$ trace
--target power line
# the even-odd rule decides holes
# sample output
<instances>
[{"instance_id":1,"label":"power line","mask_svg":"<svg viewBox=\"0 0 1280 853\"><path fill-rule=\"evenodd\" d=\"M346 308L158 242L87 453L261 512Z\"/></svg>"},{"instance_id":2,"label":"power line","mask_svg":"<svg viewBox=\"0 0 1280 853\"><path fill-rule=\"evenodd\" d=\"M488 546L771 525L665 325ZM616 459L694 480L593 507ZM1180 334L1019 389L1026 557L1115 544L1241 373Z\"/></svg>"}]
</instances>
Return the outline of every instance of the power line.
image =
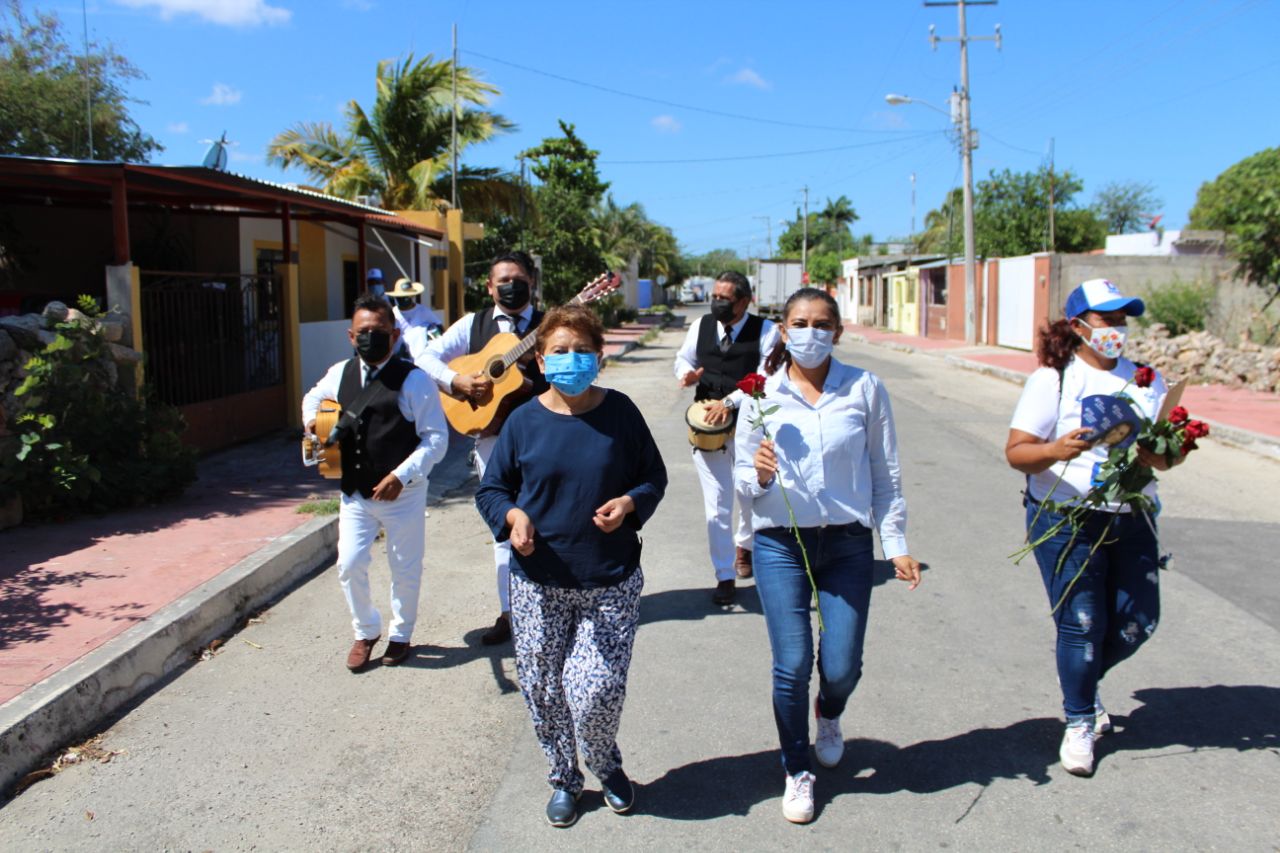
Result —
<instances>
[{"instance_id":1,"label":"power line","mask_svg":"<svg viewBox=\"0 0 1280 853\"><path fill-rule=\"evenodd\" d=\"M905 130L870 129L808 124L734 113L672 101L625 91L542 70L471 50L464 50L465 54L520 70L582 87L636 100L719 117L798 129L850 133L896 135L911 133Z\"/></svg>"},{"instance_id":2,"label":"power line","mask_svg":"<svg viewBox=\"0 0 1280 853\"><path fill-rule=\"evenodd\" d=\"M638 160L599 160L600 165L657 165L714 163L766 159L837 152L874 146L899 143L934 136L940 132L935 131L897 138L890 140L881 140L826 148L764 154L742 155L724 157Z\"/></svg>"}]
</instances>

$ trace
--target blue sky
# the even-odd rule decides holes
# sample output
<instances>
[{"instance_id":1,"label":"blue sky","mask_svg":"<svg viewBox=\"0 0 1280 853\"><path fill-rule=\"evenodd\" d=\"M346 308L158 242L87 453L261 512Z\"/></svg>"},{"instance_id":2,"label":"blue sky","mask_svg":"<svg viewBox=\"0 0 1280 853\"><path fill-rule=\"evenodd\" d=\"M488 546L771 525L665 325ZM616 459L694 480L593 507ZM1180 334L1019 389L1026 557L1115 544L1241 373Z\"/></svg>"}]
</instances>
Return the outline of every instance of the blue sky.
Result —
<instances>
[{"instance_id":1,"label":"blue sky","mask_svg":"<svg viewBox=\"0 0 1280 853\"><path fill-rule=\"evenodd\" d=\"M449 55L452 23L458 24L461 60L503 91L492 107L517 123L515 132L464 153L467 163L513 168L516 153L557 132L557 119L569 120L600 154L600 169L620 203L639 202L694 252L722 246L758 255L800 204L802 186L809 185L812 205L847 194L861 217L853 230L883 239L908 233L912 218L910 174L916 173L916 226L961 178L945 116L918 105L888 106L883 95L899 92L943 107L960 74L957 45L927 43L930 23L943 37L956 34L956 10L900 0L753 2L558 2L350 0L88 0L90 37L111 42L149 77L130 86L138 122L166 146L159 163L199 164L211 138L225 130L236 143L230 168L256 177L303 181L265 165L264 148L273 135L298 121L340 121L347 100L371 101L376 61L409 53ZM1247 155L1280 143L1276 92L1280 69L1273 41L1280 26L1280 5L1274 0L1002 0L999 5L969 7L970 34L989 35L1001 23L1004 49L978 41L970 47L976 177L1000 168L1031 169L1046 161L1052 137L1057 169L1071 169L1085 181L1081 203L1110 180L1139 180L1155 185L1168 228L1182 226L1200 184ZM26 7L57 11L78 39L82 15L79 3L26 1Z\"/></svg>"}]
</instances>

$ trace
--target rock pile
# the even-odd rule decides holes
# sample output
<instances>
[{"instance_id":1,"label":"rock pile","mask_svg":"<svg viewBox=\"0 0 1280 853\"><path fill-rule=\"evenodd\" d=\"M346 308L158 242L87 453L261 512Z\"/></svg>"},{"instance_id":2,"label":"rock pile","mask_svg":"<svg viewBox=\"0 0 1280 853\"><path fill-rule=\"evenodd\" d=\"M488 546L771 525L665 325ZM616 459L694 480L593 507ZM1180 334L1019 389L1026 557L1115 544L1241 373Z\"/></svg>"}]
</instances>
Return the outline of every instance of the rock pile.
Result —
<instances>
[{"instance_id":1,"label":"rock pile","mask_svg":"<svg viewBox=\"0 0 1280 853\"><path fill-rule=\"evenodd\" d=\"M1207 332L1194 332L1173 337L1163 324L1154 323L1145 328L1132 327L1124 355L1134 361L1156 367L1171 382L1187 379L1191 384L1221 384L1280 394L1280 348L1263 346L1249 341L1242 341L1235 346Z\"/></svg>"},{"instance_id":2,"label":"rock pile","mask_svg":"<svg viewBox=\"0 0 1280 853\"><path fill-rule=\"evenodd\" d=\"M47 304L42 313L0 317L0 434L4 433L6 425L11 425L23 408L23 398L14 395L26 374L24 366L34 354L38 354L56 338L56 324L70 320L95 324L104 341L108 358L103 361L104 372L115 382L121 382L120 365L131 365L140 361L141 354L120 343L124 335L124 325L120 320L111 318L92 320L76 309L55 301Z\"/></svg>"}]
</instances>

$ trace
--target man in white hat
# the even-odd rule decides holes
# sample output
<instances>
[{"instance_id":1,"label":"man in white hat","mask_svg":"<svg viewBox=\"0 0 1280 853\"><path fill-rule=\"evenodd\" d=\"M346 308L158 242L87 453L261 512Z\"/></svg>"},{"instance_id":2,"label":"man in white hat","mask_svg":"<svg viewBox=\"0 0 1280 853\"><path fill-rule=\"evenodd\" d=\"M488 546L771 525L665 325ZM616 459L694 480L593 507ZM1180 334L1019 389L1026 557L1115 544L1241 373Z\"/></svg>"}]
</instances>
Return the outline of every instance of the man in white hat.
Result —
<instances>
[{"instance_id":1,"label":"man in white hat","mask_svg":"<svg viewBox=\"0 0 1280 853\"><path fill-rule=\"evenodd\" d=\"M419 303L418 299L423 293L425 289L421 283L411 281L406 276L398 279L393 289L387 293L393 304L393 311L397 326L400 331L403 351L416 363L421 367L421 357L429 340L439 335L443 327L442 321L429 306Z\"/></svg>"}]
</instances>

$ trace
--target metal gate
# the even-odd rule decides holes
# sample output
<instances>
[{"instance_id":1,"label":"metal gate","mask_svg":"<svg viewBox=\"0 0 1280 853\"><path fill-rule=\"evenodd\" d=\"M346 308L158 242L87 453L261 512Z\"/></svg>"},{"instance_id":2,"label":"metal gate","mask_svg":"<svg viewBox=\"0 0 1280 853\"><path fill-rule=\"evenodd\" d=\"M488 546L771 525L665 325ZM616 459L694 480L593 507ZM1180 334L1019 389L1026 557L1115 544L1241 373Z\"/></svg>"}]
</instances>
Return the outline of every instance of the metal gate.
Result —
<instances>
[{"instance_id":1,"label":"metal gate","mask_svg":"<svg viewBox=\"0 0 1280 853\"><path fill-rule=\"evenodd\" d=\"M188 422L187 441L206 450L223 447L287 425L284 388L283 318L280 277L273 275L215 275L196 273L142 272L141 277L142 334L147 378L158 399L181 408Z\"/></svg>"},{"instance_id":2,"label":"metal gate","mask_svg":"<svg viewBox=\"0 0 1280 853\"><path fill-rule=\"evenodd\" d=\"M1014 258L1000 258L998 263L997 345L1028 350L1033 349L1035 284L1035 256L1023 256Z\"/></svg>"}]
</instances>

